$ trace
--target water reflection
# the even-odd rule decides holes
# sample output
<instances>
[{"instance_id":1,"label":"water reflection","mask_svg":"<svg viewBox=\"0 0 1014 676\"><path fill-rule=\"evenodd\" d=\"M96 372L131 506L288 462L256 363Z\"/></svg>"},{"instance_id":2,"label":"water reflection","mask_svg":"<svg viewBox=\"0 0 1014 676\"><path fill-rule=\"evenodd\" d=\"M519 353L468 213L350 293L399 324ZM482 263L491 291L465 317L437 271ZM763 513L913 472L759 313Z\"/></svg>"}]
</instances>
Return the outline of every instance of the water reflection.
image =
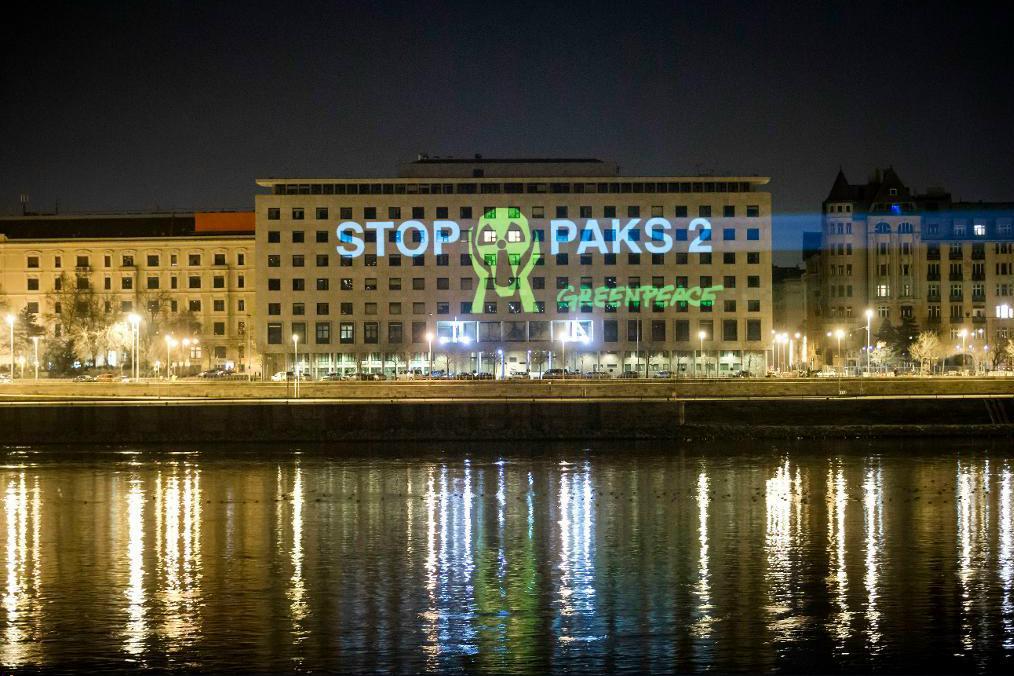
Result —
<instances>
[{"instance_id":1,"label":"water reflection","mask_svg":"<svg viewBox=\"0 0 1014 676\"><path fill-rule=\"evenodd\" d=\"M40 647L37 643L42 609L39 537L41 506L38 479L33 477L30 499L27 473L23 470L7 479L4 500L4 517L6 537L6 583L3 605L5 612L4 640L0 649L4 665L13 667L36 663L40 656Z\"/></svg>"},{"instance_id":2,"label":"water reflection","mask_svg":"<svg viewBox=\"0 0 1014 676\"><path fill-rule=\"evenodd\" d=\"M220 669L236 663L267 671L456 671L498 673L792 670L834 671L837 663L856 671L962 670L1002 671L1014 650L1014 476L1004 453L856 452L838 447L826 453L762 449L744 456L707 452L603 456L574 453L494 457L429 455L408 459L337 459L305 453L264 460L136 453L127 461L12 463L0 470L6 571L0 626L0 659L5 667L58 666Z\"/></svg>"}]
</instances>

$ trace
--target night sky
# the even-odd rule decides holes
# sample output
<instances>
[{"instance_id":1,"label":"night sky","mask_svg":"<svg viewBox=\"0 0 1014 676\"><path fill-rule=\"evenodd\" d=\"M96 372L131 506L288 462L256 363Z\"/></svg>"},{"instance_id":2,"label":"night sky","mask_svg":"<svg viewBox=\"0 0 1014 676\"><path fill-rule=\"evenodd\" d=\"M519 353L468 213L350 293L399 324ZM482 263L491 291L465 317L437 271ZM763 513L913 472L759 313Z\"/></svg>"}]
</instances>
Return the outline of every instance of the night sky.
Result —
<instances>
[{"instance_id":1,"label":"night sky","mask_svg":"<svg viewBox=\"0 0 1014 676\"><path fill-rule=\"evenodd\" d=\"M771 175L780 261L792 260L802 226L811 225L840 165L855 183L877 166L892 165L911 186L944 185L962 199L1014 200L1014 82L1010 68L1014 11L954 3L682 3L549 6L545 3L207 3L38 3L6 16L0 31L0 213L16 213L19 193L28 192L35 210L88 210L252 208L257 176L393 176L398 164L418 154L508 156L592 156L617 161L625 174L729 173Z\"/></svg>"}]
</instances>

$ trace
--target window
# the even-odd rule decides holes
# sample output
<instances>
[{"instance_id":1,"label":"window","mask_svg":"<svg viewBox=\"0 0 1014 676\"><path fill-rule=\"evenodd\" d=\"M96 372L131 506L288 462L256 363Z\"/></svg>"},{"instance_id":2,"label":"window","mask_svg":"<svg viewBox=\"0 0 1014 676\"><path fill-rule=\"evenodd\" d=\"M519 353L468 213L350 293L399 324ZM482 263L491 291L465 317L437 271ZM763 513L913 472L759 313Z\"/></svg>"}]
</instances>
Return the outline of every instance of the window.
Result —
<instances>
[{"instance_id":1,"label":"window","mask_svg":"<svg viewBox=\"0 0 1014 676\"><path fill-rule=\"evenodd\" d=\"M188 266L201 266L201 254L188 254Z\"/></svg>"},{"instance_id":2,"label":"window","mask_svg":"<svg viewBox=\"0 0 1014 676\"><path fill-rule=\"evenodd\" d=\"M133 287L133 279L129 277L121 278L121 289L126 290L131 290Z\"/></svg>"},{"instance_id":3,"label":"window","mask_svg":"<svg viewBox=\"0 0 1014 676\"><path fill-rule=\"evenodd\" d=\"M188 289L201 289L201 276L188 276Z\"/></svg>"},{"instance_id":4,"label":"window","mask_svg":"<svg viewBox=\"0 0 1014 676\"><path fill-rule=\"evenodd\" d=\"M201 312L201 302L199 299L189 300L188 307L189 311L194 312Z\"/></svg>"},{"instance_id":5,"label":"window","mask_svg":"<svg viewBox=\"0 0 1014 676\"><path fill-rule=\"evenodd\" d=\"M267 328L267 340L268 344L282 344L282 327L281 323L268 323Z\"/></svg>"},{"instance_id":6,"label":"window","mask_svg":"<svg viewBox=\"0 0 1014 676\"><path fill-rule=\"evenodd\" d=\"M39 278L27 278L27 290L31 291L35 291L39 290Z\"/></svg>"},{"instance_id":7,"label":"window","mask_svg":"<svg viewBox=\"0 0 1014 676\"><path fill-rule=\"evenodd\" d=\"M379 343L379 322L364 322L363 329L364 327L364 343L369 344L375 344Z\"/></svg>"},{"instance_id":8,"label":"window","mask_svg":"<svg viewBox=\"0 0 1014 676\"><path fill-rule=\"evenodd\" d=\"M354 327L354 323L350 322L341 322L340 325L339 340L340 344L353 344L355 335Z\"/></svg>"},{"instance_id":9,"label":"window","mask_svg":"<svg viewBox=\"0 0 1014 676\"><path fill-rule=\"evenodd\" d=\"M748 288L760 288L760 276L751 275L747 277L748 283Z\"/></svg>"},{"instance_id":10,"label":"window","mask_svg":"<svg viewBox=\"0 0 1014 676\"><path fill-rule=\"evenodd\" d=\"M723 341L734 341L738 340L738 322L734 319L727 319L722 321L723 329Z\"/></svg>"},{"instance_id":11,"label":"window","mask_svg":"<svg viewBox=\"0 0 1014 676\"><path fill-rule=\"evenodd\" d=\"M76 256L76 266L80 268L86 268L90 266L89 256Z\"/></svg>"},{"instance_id":12,"label":"window","mask_svg":"<svg viewBox=\"0 0 1014 676\"><path fill-rule=\"evenodd\" d=\"M304 220L305 215L304 208L294 207L291 211L292 216L292 220Z\"/></svg>"},{"instance_id":13,"label":"window","mask_svg":"<svg viewBox=\"0 0 1014 676\"><path fill-rule=\"evenodd\" d=\"M225 336L225 322L213 322L213 335L220 336Z\"/></svg>"},{"instance_id":14,"label":"window","mask_svg":"<svg viewBox=\"0 0 1014 676\"><path fill-rule=\"evenodd\" d=\"M315 210L315 216L317 220L324 220L328 219L328 208L324 207L317 207Z\"/></svg>"},{"instance_id":15,"label":"window","mask_svg":"<svg viewBox=\"0 0 1014 676\"><path fill-rule=\"evenodd\" d=\"M291 280L292 284L292 291L305 291L305 279L301 278L294 278Z\"/></svg>"},{"instance_id":16,"label":"window","mask_svg":"<svg viewBox=\"0 0 1014 676\"><path fill-rule=\"evenodd\" d=\"M267 235L267 239L268 243L280 243L280 231L268 231Z\"/></svg>"},{"instance_id":17,"label":"window","mask_svg":"<svg viewBox=\"0 0 1014 676\"><path fill-rule=\"evenodd\" d=\"M712 213L711 206L709 205L700 205L698 209L698 213L699 217L704 217L706 218L711 217Z\"/></svg>"},{"instance_id":18,"label":"window","mask_svg":"<svg viewBox=\"0 0 1014 676\"><path fill-rule=\"evenodd\" d=\"M723 217L728 218L735 217L735 205L724 205L723 208Z\"/></svg>"},{"instance_id":19,"label":"window","mask_svg":"<svg viewBox=\"0 0 1014 676\"><path fill-rule=\"evenodd\" d=\"M316 291L325 291L329 290L329 278L316 278Z\"/></svg>"},{"instance_id":20,"label":"window","mask_svg":"<svg viewBox=\"0 0 1014 676\"><path fill-rule=\"evenodd\" d=\"M215 253L213 256L213 265L218 266L222 266L226 265L226 253ZM131 261L130 265L134 264L131 257ZM128 265L126 262L124 265Z\"/></svg>"},{"instance_id":21,"label":"window","mask_svg":"<svg viewBox=\"0 0 1014 676\"><path fill-rule=\"evenodd\" d=\"M316 314L321 316L325 316L329 315L329 303L325 302L320 302L316 304Z\"/></svg>"},{"instance_id":22,"label":"window","mask_svg":"<svg viewBox=\"0 0 1014 676\"><path fill-rule=\"evenodd\" d=\"M388 344L400 344L403 340L403 328L401 322L388 322Z\"/></svg>"},{"instance_id":23,"label":"window","mask_svg":"<svg viewBox=\"0 0 1014 676\"><path fill-rule=\"evenodd\" d=\"M748 205L746 209L746 216L749 218L755 218L759 217L759 205Z\"/></svg>"},{"instance_id":24,"label":"window","mask_svg":"<svg viewBox=\"0 0 1014 676\"><path fill-rule=\"evenodd\" d=\"M268 278L268 291L280 291L281 284L280 283L281 280L277 278Z\"/></svg>"},{"instance_id":25,"label":"window","mask_svg":"<svg viewBox=\"0 0 1014 676\"><path fill-rule=\"evenodd\" d=\"M267 212L267 216L268 220L280 220L280 208L268 208ZM280 326L279 329L280 332Z\"/></svg>"},{"instance_id":26,"label":"window","mask_svg":"<svg viewBox=\"0 0 1014 676\"><path fill-rule=\"evenodd\" d=\"M331 326L330 322L324 321L322 322L316 322L315 327L315 340L316 344L330 344L331 340Z\"/></svg>"}]
</instances>

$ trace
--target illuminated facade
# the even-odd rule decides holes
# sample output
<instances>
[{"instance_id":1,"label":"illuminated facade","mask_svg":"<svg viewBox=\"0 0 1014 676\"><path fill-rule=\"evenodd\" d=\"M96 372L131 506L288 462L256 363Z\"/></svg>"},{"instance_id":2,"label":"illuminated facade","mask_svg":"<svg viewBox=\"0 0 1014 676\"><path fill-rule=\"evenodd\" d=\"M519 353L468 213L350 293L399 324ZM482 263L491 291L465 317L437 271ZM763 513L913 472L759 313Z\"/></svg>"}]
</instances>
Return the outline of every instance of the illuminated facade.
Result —
<instances>
[{"instance_id":1,"label":"illuminated facade","mask_svg":"<svg viewBox=\"0 0 1014 676\"><path fill-rule=\"evenodd\" d=\"M115 324L134 312L142 316L141 343L148 348L140 361L150 364L166 358L159 333L172 331L181 342L185 336L197 342L170 355L174 363L190 368L229 367L241 372L258 366L252 337L254 308L253 218L249 212L165 213L82 215L34 215L0 218L0 300L8 313L29 313L44 330L42 350L48 337L60 337L66 312L63 306L77 291L93 292L97 327ZM104 347L101 362L116 362Z\"/></svg>"},{"instance_id":2,"label":"illuminated facade","mask_svg":"<svg viewBox=\"0 0 1014 676\"><path fill-rule=\"evenodd\" d=\"M872 310L871 333L875 336L885 322L915 330L935 329L949 345L959 344L964 330L967 348L975 352L1011 337L1014 300L1014 205L1007 203L958 202L942 189L932 187L924 194L915 194L891 168L878 172L865 184L850 184L841 171L823 205L822 242L817 266L819 283L820 340L836 355L834 344L827 341L826 333L842 329L853 361L866 343L867 310Z\"/></svg>"},{"instance_id":3,"label":"illuminated facade","mask_svg":"<svg viewBox=\"0 0 1014 676\"><path fill-rule=\"evenodd\" d=\"M295 334L300 363L315 373L364 371L388 373L413 368L503 374L556 368L617 373L634 370L731 374L741 370L762 371L771 323L771 197L764 189L769 179L754 177L620 177L616 166L596 160L420 159L403 167L397 179L260 179L258 184L269 191L256 197L256 228L258 347L265 357L265 372L292 367Z\"/></svg>"}]
</instances>

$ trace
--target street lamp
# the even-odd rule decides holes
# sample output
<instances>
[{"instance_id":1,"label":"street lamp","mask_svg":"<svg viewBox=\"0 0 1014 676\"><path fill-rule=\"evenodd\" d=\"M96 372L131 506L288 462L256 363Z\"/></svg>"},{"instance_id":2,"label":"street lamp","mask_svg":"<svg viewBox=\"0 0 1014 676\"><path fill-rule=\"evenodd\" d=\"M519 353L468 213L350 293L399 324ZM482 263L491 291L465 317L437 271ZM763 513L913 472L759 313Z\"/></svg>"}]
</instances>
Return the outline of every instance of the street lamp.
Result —
<instances>
[{"instance_id":1,"label":"street lamp","mask_svg":"<svg viewBox=\"0 0 1014 676\"><path fill-rule=\"evenodd\" d=\"M300 372L298 358L298 342L299 338L298 334L292 334L292 340L294 348L294 396L297 400L299 396L299 382Z\"/></svg>"},{"instance_id":2,"label":"street lamp","mask_svg":"<svg viewBox=\"0 0 1014 676\"><path fill-rule=\"evenodd\" d=\"M702 330L703 331L699 331L698 336L700 343L700 350L703 363L706 371L706 361L704 358L703 342L706 336L706 332ZM695 364L694 367L696 372L696 363ZM696 361L696 356L695 358L695 363Z\"/></svg>"},{"instance_id":3,"label":"street lamp","mask_svg":"<svg viewBox=\"0 0 1014 676\"><path fill-rule=\"evenodd\" d=\"M965 363L965 351L966 339L968 335L967 329L962 328L959 334L962 340L961 350L962 356L961 368L964 369Z\"/></svg>"},{"instance_id":4,"label":"street lamp","mask_svg":"<svg viewBox=\"0 0 1014 676\"><path fill-rule=\"evenodd\" d=\"M132 374L135 379L139 378L138 354L139 352L139 325L142 318L135 313L128 314L128 320L132 328Z\"/></svg>"},{"instance_id":5,"label":"street lamp","mask_svg":"<svg viewBox=\"0 0 1014 676\"><path fill-rule=\"evenodd\" d=\"M864 312L867 319L866 329L867 335L866 347L867 367L867 374L870 374L871 340L871 323L873 315L874 314L872 309L868 309Z\"/></svg>"},{"instance_id":6,"label":"street lamp","mask_svg":"<svg viewBox=\"0 0 1014 676\"><path fill-rule=\"evenodd\" d=\"M14 378L14 362L15 358L14 355L15 351L14 342L14 325L16 320L15 315L8 313L5 318L10 330L10 375L12 382Z\"/></svg>"},{"instance_id":7,"label":"street lamp","mask_svg":"<svg viewBox=\"0 0 1014 676\"><path fill-rule=\"evenodd\" d=\"M432 347L433 343L434 335L432 332L427 332L426 337L428 344L428 367L429 369L428 378L433 378L433 351Z\"/></svg>"},{"instance_id":8,"label":"street lamp","mask_svg":"<svg viewBox=\"0 0 1014 676\"><path fill-rule=\"evenodd\" d=\"M840 363L842 361L841 346L841 340L843 336L844 338L845 332L840 328L835 331L835 335L837 339L838 343L838 358Z\"/></svg>"},{"instance_id":9,"label":"street lamp","mask_svg":"<svg viewBox=\"0 0 1014 676\"><path fill-rule=\"evenodd\" d=\"M166 379L170 379L171 375L172 364L171 353L172 349L178 344L178 341L168 334L165 338L167 352L166 371Z\"/></svg>"},{"instance_id":10,"label":"street lamp","mask_svg":"<svg viewBox=\"0 0 1014 676\"><path fill-rule=\"evenodd\" d=\"M39 336L33 336L32 339L34 346L34 377L37 382L38 379L38 371L39 363L38 350L38 346Z\"/></svg>"}]
</instances>

